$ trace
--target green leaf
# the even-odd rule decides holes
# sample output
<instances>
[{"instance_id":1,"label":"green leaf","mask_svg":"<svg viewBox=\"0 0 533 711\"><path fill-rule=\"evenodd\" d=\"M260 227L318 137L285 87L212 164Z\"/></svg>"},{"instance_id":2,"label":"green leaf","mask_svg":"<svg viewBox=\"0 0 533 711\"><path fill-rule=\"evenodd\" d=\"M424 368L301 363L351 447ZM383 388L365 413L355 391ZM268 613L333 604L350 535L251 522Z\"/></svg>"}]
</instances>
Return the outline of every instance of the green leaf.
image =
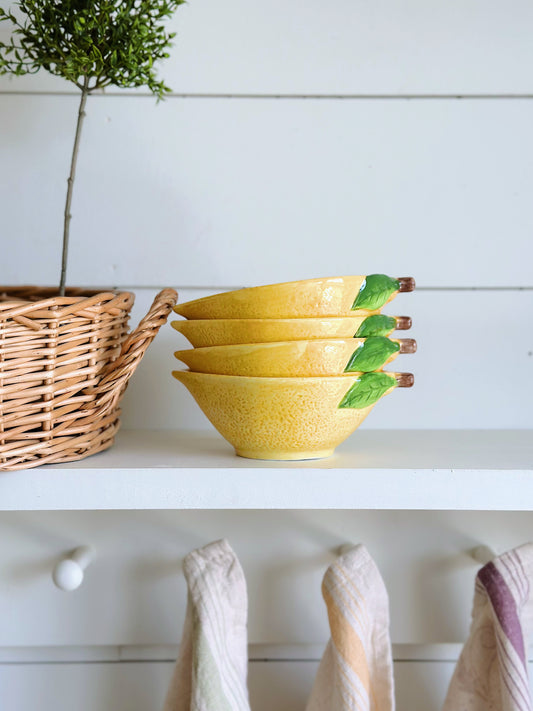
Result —
<instances>
[{"instance_id":1,"label":"green leaf","mask_svg":"<svg viewBox=\"0 0 533 711\"><path fill-rule=\"evenodd\" d=\"M347 392L339 405L339 408L346 408L361 409L370 406L376 402L392 388L396 387L397 383L395 377L389 374L380 372L378 373L366 373L360 376Z\"/></svg>"},{"instance_id":2,"label":"green leaf","mask_svg":"<svg viewBox=\"0 0 533 711\"><path fill-rule=\"evenodd\" d=\"M361 324L355 336L359 338L374 336L387 336L396 329L396 318L389 316L380 314L376 314L367 317Z\"/></svg>"},{"instance_id":3,"label":"green leaf","mask_svg":"<svg viewBox=\"0 0 533 711\"><path fill-rule=\"evenodd\" d=\"M382 274L373 274L366 277L352 306L352 310L359 309L372 310L376 310L382 307L393 293L399 290L400 285L399 281Z\"/></svg>"},{"instance_id":4,"label":"green leaf","mask_svg":"<svg viewBox=\"0 0 533 711\"><path fill-rule=\"evenodd\" d=\"M370 337L360 344L353 353L346 367L344 372L361 372L365 373L374 371L380 368L386 363L390 356L399 351L400 347L399 343L378 335L377 337Z\"/></svg>"}]
</instances>

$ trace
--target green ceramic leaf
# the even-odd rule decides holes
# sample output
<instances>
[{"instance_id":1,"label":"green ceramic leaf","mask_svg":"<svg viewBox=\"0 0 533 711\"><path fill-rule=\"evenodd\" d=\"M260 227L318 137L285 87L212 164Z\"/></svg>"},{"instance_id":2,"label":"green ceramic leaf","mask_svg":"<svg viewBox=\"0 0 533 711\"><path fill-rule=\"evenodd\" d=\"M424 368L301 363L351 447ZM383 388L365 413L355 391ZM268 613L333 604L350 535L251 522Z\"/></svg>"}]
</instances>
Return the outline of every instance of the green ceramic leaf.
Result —
<instances>
[{"instance_id":1,"label":"green ceramic leaf","mask_svg":"<svg viewBox=\"0 0 533 711\"><path fill-rule=\"evenodd\" d=\"M364 373L374 371L382 367L393 353L397 353L400 349L399 343L382 336L368 337L353 353L345 369L345 372L362 372Z\"/></svg>"},{"instance_id":2,"label":"green ceramic leaf","mask_svg":"<svg viewBox=\"0 0 533 711\"><path fill-rule=\"evenodd\" d=\"M339 408L350 408L359 409L367 407L375 403L389 390L397 385L395 377L389 374L381 372L375 373L365 373L359 377L346 394L339 405Z\"/></svg>"},{"instance_id":3,"label":"green ceramic leaf","mask_svg":"<svg viewBox=\"0 0 533 711\"><path fill-rule=\"evenodd\" d=\"M367 276L360 289L359 293L355 299L351 310L359 309L376 310L382 307L393 293L399 290L400 286L399 281L382 274L375 274Z\"/></svg>"},{"instance_id":4,"label":"green ceramic leaf","mask_svg":"<svg viewBox=\"0 0 533 711\"><path fill-rule=\"evenodd\" d=\"M367 317L361 324L355 336L356 337L386 336L396 329L396 319L393 317L380 314L376 314Z\"/></svg>"}]
</instances>

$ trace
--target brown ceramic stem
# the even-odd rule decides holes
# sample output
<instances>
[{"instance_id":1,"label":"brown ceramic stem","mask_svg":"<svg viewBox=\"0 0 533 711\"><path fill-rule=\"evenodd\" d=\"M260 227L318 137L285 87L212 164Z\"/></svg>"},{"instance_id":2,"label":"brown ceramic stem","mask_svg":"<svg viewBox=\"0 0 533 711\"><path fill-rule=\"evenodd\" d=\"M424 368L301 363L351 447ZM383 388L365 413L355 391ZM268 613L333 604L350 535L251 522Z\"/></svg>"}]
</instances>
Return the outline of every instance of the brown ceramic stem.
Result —
<instances>
[{"instance_id":1,"label":"brown ceramic stem","mask_svg":"<svg viewBox=\"0 0 533 711\"><path fill-rule=\"evenodd\" d=\"M412 325L412 319L407 316L396 316L396 330L409 330Z\"/></svg>"},{"instance_id":2,"label":"brown ceramic stem","mask_svg":"<svg viewBox=\"0 0 533 711\"><path fill-rule=\"evenodd\" d=\"M409 338L405 339L398 339L400 347L399 354L412 354L416 352L417 348L417 344L416 340Z\"/></svg>"},{"instance_id":3,"label":"brown ceramic stem","mask_svg":"<svg viewBox=\"0 0 533 711\"><path fill-rule=\"evenodd\" d=\"M415 279L411 277L400 277L396 279L400 284L399 288L399 292L410 292L414 291L416 286Z\"/></svg>"},{"instance_id":4,"label":"brown ceramic stem","mask_svg":"<svg viewBox=\"0 0 533 711\"><path fill-rule=\"evenodd\" d=\"M399 387L412 387L414 383L414 375L410 373L394 373L398 386Z\"/></svg>"}]
</instances>

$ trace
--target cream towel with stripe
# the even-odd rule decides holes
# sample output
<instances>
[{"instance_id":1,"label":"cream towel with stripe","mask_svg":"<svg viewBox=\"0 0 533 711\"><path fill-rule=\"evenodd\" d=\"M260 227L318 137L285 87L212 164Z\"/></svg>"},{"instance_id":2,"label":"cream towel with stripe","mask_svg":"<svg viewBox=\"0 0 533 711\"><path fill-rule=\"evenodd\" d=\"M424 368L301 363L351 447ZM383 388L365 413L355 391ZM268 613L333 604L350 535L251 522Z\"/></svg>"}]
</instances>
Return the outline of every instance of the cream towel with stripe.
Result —
<instances>
[{"instance_id":1,"label":"cream towel with stripe","mask_svg":"<svg viewBox=\"0 0 533 711\"><path fill-rule=\"evenodd\" d=\"M533 572L533 544L528 543L498 557L481 569L476 578L474 599L470 632L454 672L442 711L532 711L533 707L530 695L526 651L526 640L532 624L533 602L530 591Z\"/></svg>"},{"instance_id":2,"label":"cream towel with stripe","mask_svg":"<svg viewBox=\"0 0 533 711\"><path fill-rule=\"evenodd\" d=\"M388 596L378 569L364 546L358 545L342 556L327 570L323 580L322 590L328 613L331 635L319 667L306 711L394 711L394 692L389 624Z\"/></svg>"},{"instance_id":3,"label":"cream towel with stripe","mask_svg":"<svg viewBox=\"0 0 533 711\"><path fill-rule=\"evenodd\" d=\"M250 711L247 687L247 596L245 578L237 557L225 539L210 544L187 555L183 566L188 588L188 601L180 651L163 711Z\"/></svg>"}]
</instances>

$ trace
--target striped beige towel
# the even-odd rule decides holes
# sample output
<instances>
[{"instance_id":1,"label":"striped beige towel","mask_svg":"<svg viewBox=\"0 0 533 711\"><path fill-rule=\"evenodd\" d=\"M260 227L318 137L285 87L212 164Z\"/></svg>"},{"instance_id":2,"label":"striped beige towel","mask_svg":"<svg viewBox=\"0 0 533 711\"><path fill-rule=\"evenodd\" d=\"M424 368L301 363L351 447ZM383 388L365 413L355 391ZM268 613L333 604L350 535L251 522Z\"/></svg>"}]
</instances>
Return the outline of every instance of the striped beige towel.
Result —
<instances>
[{"instance_id":1,"label":"striped beige towel","mask_svg":"<svg viewBox=\"0 0 533 711\"><path fill-rule=\"evenodd\" d=\"M533 606L530 590L533 571L533 544L528 543L498 557L480 569L476 579L471 626L469 635L455 669L442 711L533 711L529 686L525 637L531 626Z\"/></svg>"},{"instance_id":2,"label":"striped beige towel","mask_svg":"<svg viewBox=\"0 0 533 711\"><path fill-rule=\"evenodd\" d=\"M323 581L322 590L328 613L331 636L320 664L306 711L394 711L394 696L391 647L389 633L388 595L378 569L364 546L358 545L337 560L327 571Z\"/></svg>"},{"instance_id":3,"label":"striped beige towel","mask_svg":"<svg viewBox=\"0 0 533 711\"><path fill-rule=\"evenodd\" d=\"M184 561L184 572L188 587L187 609L179 655L163 711L250 711L247 687L247 596L244 575L237 558L227 541L222 540L210 544L187 555Z\"/></svg>"}]
</instances>

